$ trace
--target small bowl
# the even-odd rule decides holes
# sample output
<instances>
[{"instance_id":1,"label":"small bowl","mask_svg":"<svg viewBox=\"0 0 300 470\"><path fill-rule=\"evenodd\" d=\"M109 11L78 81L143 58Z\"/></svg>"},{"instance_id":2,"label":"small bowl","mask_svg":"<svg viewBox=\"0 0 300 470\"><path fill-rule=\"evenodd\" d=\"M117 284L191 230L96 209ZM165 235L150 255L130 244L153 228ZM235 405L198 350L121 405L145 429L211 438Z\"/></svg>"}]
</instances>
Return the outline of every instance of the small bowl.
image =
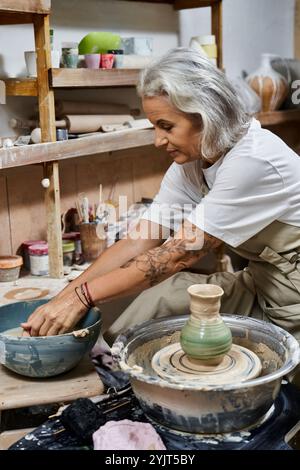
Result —
<instances>
[{"instance_id":1,"label":"small bowl","mask_svg":"<svg viewBox=\"0 0 300 470\"><path fill-rule=\"evenodd\" d=\"M38 307L48 302L48 299L34 301L20 302L0 306L0 363L9 369L21 375L32 377L49 377L58 375L70 370L77 365L84 355L91 351L99 336L101 327L101 315L98 309L94 308L89 310L83 319L78 323L73 332L65 334L53 336L27 337L16 337L1 334L7 330L19 327L21 322L26 321L30 315Z\"/></svg>"},{"instance_id":2,"label":"small bowl","mask_svg":"<svg viewBox=\"0 0 300 470\"><path fill-rule=\"evenodd\" d=\"M0 256L0 282L9 282L16 281L18 278L20 273L20 269L23 263L23 260L21 256L20 256L14 255L16 256Z\"/></svg>"}]
</instances>

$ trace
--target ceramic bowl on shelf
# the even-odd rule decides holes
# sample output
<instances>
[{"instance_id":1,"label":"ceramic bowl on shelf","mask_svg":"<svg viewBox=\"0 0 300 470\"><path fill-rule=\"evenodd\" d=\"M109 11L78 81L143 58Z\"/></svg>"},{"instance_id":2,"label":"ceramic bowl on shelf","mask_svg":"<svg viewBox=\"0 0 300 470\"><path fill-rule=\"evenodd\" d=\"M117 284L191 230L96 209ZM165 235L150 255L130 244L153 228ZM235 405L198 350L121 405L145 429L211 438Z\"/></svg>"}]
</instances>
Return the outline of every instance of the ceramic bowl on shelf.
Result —
<instances>
[{"instance_id":1,"label":"ceramic bowl on shelf","mask_svg":"<svg viewBox=\"0 0 300 470\"><path fill-rule=\"evenodd\" d=\"M85 316L77 325L73 332L65 334L53 336L35 337L21 337L2 334L8 330L12 330L18 328L21 322L26 321L29 316L37 307L50 301L43 298L43 300L11 303L0 307L0 363L10 370L22 375L32 377L49 377L61 374L71 369L77 365L84 355L91 351L99 336L101 325L101 315L98 309L94 308L89 310Z\"/></svg>"}]
</instances>

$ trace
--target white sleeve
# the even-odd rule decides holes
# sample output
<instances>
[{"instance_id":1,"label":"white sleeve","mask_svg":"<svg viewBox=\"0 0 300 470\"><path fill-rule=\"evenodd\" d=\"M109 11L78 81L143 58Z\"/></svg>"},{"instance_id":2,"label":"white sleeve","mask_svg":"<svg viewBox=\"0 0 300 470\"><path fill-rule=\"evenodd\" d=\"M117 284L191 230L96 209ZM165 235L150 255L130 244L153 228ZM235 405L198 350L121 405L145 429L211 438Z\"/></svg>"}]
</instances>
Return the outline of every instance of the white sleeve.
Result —
<instances>
[{"instance_id":1,"label":"white sleeve","mask_svg":"<svg viewBox=\"0 0 300 470\"><path fill-rule=\"evenodd\" d=\"M285 190L281 176L271 163L262 159L250 157L237 156L223 163L218 170L212 189L187 219L192 223L211 235L220 239L234 247L238 246L259 232L282 215L287 209L287 199L284 194Z\"/></svg>"},{"instance_id":2,"label":"white sleeve","mask_svg":"<svg viewBox=\"0 0 300 470\"><path fill-rule=\"evenodd\" d=\"M193 200L189 195L186 189L189 184L184 172L181 167L174 162L167 171L162 181L159 191L155 197L153 202L148 210L142 215L142 219L146 219L173 230L177 231L181 225L183 220L189 215L196 206L195 202Z\"/></svg>"}]
</instances>

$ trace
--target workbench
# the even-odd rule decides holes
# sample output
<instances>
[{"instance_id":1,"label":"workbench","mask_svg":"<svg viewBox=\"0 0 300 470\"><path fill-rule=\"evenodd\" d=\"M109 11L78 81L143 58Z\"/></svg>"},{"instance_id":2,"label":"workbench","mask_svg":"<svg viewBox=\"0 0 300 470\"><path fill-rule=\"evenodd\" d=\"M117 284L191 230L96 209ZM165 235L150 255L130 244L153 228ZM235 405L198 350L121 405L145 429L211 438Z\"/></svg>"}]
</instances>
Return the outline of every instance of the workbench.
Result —
<instances>
[{"instance_id":1,"label":"workbench","mask_svg":"<svg viewBox=\"0 0 300 470\"><path fill-rule=\"evenodd\" d=\"M58 404L61 406L81 397L89 398L98 396L102 394L104 390L104 386L89 357L85 356L75 368L68 372L55 377L45 378L34 378L22 376L12 372L3 366L0 366L0 450L6 449L12 444L28 433L32 429L23 424L23 429L18 429L2 430L1 423L1 416L14 410L22 408L38 406L50 404Z\"/></svg>"}]
</instances>

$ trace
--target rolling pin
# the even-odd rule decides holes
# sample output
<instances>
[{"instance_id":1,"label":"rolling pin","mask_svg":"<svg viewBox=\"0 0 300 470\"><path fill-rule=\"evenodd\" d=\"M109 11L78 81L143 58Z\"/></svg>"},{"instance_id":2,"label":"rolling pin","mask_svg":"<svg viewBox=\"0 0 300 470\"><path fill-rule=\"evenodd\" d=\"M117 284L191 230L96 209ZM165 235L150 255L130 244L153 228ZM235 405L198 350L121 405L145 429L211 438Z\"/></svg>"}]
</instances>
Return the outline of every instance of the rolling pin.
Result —
<instances>
[{"instance_id":1,"label":"rolling pin","mask_svg":"<svg viewBox=\"0 0 300 470\"><path fill-rule=\"evenodd\" d=\"M74 133L83 133L96 132L100 130L103 125L123 124L126 122L132 121L135 119L130 115L66 115L63 119L54 121L57 128L68 129L69 132ZM15 118L10 119L10 126L13 128L28 128L39 127L38 121L32 120L26 120Z\"/></svg>"}]
</instances>

